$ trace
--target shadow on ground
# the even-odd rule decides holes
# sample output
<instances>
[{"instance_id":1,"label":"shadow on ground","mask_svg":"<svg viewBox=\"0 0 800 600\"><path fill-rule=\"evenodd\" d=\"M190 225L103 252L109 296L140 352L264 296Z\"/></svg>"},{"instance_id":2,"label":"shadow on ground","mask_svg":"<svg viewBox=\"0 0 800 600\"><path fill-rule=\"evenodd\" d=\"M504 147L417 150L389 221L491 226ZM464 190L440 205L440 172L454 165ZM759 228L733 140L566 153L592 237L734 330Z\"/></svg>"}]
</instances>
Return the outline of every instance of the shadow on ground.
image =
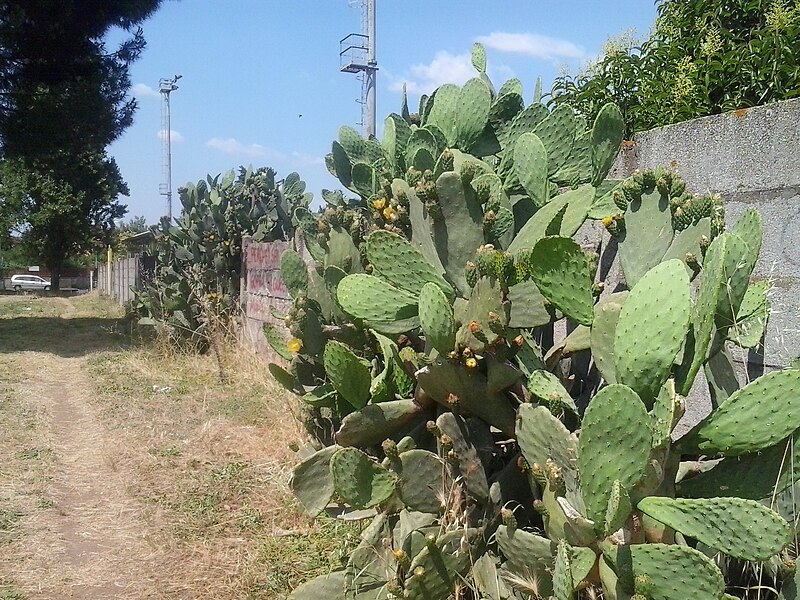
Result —
<instances>
[{"instance_id":1,"label":"shadow on ground","mask_svg":"<svg viewBox=\"0 0 800 600\"><path fill-rule=\"evenodd\" d=\"M27 351L50 353L67 358L78 357L100 351L115 350L132 346L137 341L131 333L129 321L118 318L80 317L76 318L38 317L23 317L0 318L0 354Z\"/></svg>"}]
</instances>

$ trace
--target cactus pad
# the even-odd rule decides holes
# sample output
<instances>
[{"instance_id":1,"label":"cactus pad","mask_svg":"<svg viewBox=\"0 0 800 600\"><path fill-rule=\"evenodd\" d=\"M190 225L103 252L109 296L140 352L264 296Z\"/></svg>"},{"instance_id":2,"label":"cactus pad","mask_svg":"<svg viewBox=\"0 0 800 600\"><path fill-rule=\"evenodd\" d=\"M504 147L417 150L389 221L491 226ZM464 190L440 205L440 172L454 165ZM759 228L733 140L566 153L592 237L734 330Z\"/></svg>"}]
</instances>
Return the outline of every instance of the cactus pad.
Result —
<instances>
[{"instance_id":1,"label":"cactus pad","mask_svg":"<svg viewBox=\"0 0 800 600\"><path fill-rule=\"evenodd\" d=\"M624 119L617 105L608 103L600 110L595 120L591 134L592 162L592 182L596 187L601 183L612 166L617 156L624 133Z\"/></svg>"},{"instance_id":2,"label":"cactus pad","mask_svg":"<svg viewBox=\"0 0 800 600\"><path fill-rule=\"evenodd\" d=\"M350 404L357 409L364 407L369 402L371 377L369 369L360 358L355 355L348 347L338 341L329 341L326 345L324 353L324 362L325 370L337 392Z\"/></svg>"},{"instance_id":3,"label":"cactus pad","mask_svg":"<svg viewBox=\"0 0 800 600\"><path fill-rule=\"evenodd\" d=\"M612 486L603 526L603 536L608 537L618 530L624 525L631 513L632 507L629 495L624 486L616 479Z\"/></svg>"},{"instance_id":4,"label":"cactus pad","mask_svg":"<svg viewBox=\"0 0 800 600\"><path fill-rule=\"evenodd\" d=\"M298 499L305 510L311 516L315 516L324 510L329 503L334 492L333 480L330 471L330 462L333 455L339 448L335 446L330 446L318 451L299 464L295 469L289 484L290 488Z\"/></svg>"},{"instance_id":5,"label":"cactus pad","mask_svg":"<svg viewBox=\"0 0 800 600\"><path fill-rule=\"evenodd\" d=\"M409 569L411 576L406 579L403 597L407 600L444 600L452 594L455 584L467 571L476 558L479 550L477 529L448 531L433 542L426 545L413 559Z\"/></svg>"},{"instance_id":6,"label":"cactus pad","mask_svg":"<svg viewBox=\"0 0 800 600\"><path fill-rule=\"evenodd\" d=\"M298 294L306 292L308 285L308 274L306 264L300 255L293 250L287 250L281 255L280 264L281 277L283 281L293 298L297 298Z\"/></svg>"},{"instance_id":7,"label":"cactus pad","mask_svg":"<svg viewBox=\"0 0 800 600\"><path fill-rule=\"evenodd\" d=\"M399 497L410 510L438 514L446 507L452 483L447 476L446 464L434 453L419 448L400 453L398 474L399 478Z\"/></svg>"},{"instance_id":8,"label":"cactus pad","mask_svg":"<svg viewBox=\"0 0 800 600\"><path fill-rule=\"evenodd\" d=\"M555 559L553 575L553 582L554 600L573 600L574 596L574 587L572 578L570 548L568 544L563 540L559 542Z\"/></svg>"},{"instance_id":9,"label":"cactus pad","mask_svg":"<svg viewBox=\"0 0 800 600\"><path fill-rule=\"evenodd\" d=\"M509 320L509 326L513 328L531 328L548 324L552 317L545 304L545 300L533 281L524 281L509 287L508 298L511 304Z\"/></svg>"},{"instance_id":10,"label":"cactus pad","mask_svg":"<svg viewBox=\"0 0 800 600\"><path fill-rule=\"evenodd\" d=\"M656 396L671 372L673 363L684 342L691 312L689 280L683 264L675 259L658 265L646 273L632 289L622 308L615 332L614 350L616 361L616 380L636 391L647 407L651 407Z\"/></svg>"},{"instance_id":11,"label":"cactus pad","mask_svg":"<svg viewBox=\"0 0 800 600\"><path fill-rule=\"evenodd\" d=\"M422 407L413 400L396 400L368 405L359 410L345 416L336 435L336 442L342 446L356 446L367 447L377 445L385 439L392 436L403 427L412 423L424 414Z\"/></svg>"},{"instance_id":12,"label":"cactus pad","mask_svg":"<svg viewBox=\"0 0 800 600\"><path fill-rule=\"evenodd\" d=\"M578 467L587 517L597 523L603 523L614 481L618 480L627 489L633 489L642 478L647 466L651 448L650 418L643 404L634 391L624 385L614 384L602 389L590 402L584 414L578 445Z\"/></svg>"},{"instance_id":13,"label":"cactus pad","mask_svg":"<svg viewBox=\"0 0 800 600\"><path fill-rule=\"evenodd\" d=\"M455 322L452 307L440 287L433 283L428 283L423 286L419 296L419 311L420 323L427 340L441 355L445 356L454 349L455 341Z\"/></svg>"},{"instance_id":14,"label":"cactus pad","mask_svg":"<svg viewBox=\"0 0 800 600\"><path fill-rule=\"evenodd\" d=\"M529 219L524 224L514 239L508 247L508 251L514 254L518 254L531 249L546 235L551 223L565 208L569 202L575 200L576 196L594 192L594 188L583 186L581 188L558 195L541 208Z\"/></svg>"},{"instance_id":15,"label":"cactus pad","mask_svg":"<svg viewBox=\"0 0 800 600\"><path fill-rule=\"evenodd\" d=\"M547 203L549 194L549 188L547 175L548 161L547 152L544 145L538 136L533 133L525 133L518 138L514 147L514 168L522 186L535 205L540 207Z\"/></svg>"},{"instance_id":16,"label":"cactus pad","mask_svg":"<svg viewBox=\"0 0 800 600\"><path fill-rule=\"evenodd\" d=\"M473 78L466 82L459 92L458 101L458 117L456 122L455 145L464 151L469 151L474 146L481 136L488 122L490 110L492 102L491 91L484 81L479 78Z\"/></svg>"},{"instance_id":17,"label":"cactus pad","mask_svg":"<svg viewBox=\"0 0 800 600\"><path fill-rule=\"evenodd\" d=\"M643 544L627 546L616 546L604 545L603 550L604 560L611 565L619 579L619 585L628 593L641 592L643 587L647 589L646 597L651 600L719 600L724 590L724 581L721 573L712 561L699 551L685 546L658 544ZM638 578L639 586L635 585Z\"/></svg>"},{"instance_id":18,"label":"cactus pad","mask_svg":"<svg viewBox=\"0 0 800 600\"><path fill-rule=\"evenodd\" d=\"M701 498L723 496L732 496L757 500L769 497L774 493L779 493L800 478L800 433L795 433L792 437L757 453L749 454L726 458L719 462L712 468L680 482L678 486L679 495L694 498Z\"/></svg>"},{"instance_id":19,"label":"cactus pad","mask_svg":"<svg viewBox=\"0 0 800 600\"><path fill-rule=\"evenodd\" d=\"M530 404L523 404L519 407L516 432L519 445L525 459L530 466L537 464L543 467L549 458L560 470L566 488L568 500L578 505L578 476L576 471L577 443L575 435L569 432L562 422L545 407L535 407Z\"/></svg>"},{"instance_id":20,"label":"cactus pad","mask_svg":"<svg viewBox=\"0 0 800 600\"><path fill-rule=\"evenodd\" d=\"M769 373L755 380L743 388L735 392L707 419L696 428L687 442L694 445L704 453L718 453L731 456L758 451L776 444L787 437L800 427L800 370L787 370Z\"/></svg>"},{"instance_id":21,"label":"cactus pad","mask_svg":"<svg viewBox=\"0 0 800 600\"><path fill-rule=\"evenodd\" d=\"M337 298L343 310L354 317L372 323L383 323L402 320L417 316L416 297L393 286L382 279L372 275L362 274L348 275L339 282L337 289Z\"/></svg>"},{"instance_id":22,"label":"cactus pad","mask_svg":"<svg viewBox=\"0 0 800 600\"><path fill-rule=\"evenodd\" d=\"M628 290L611 294L601 299L594 307L594 317L591 329L591 343L592 357L604 380L608 383L616 383L616 363L614 343L615 332L623 304L629 295Z\"/></svg>"},{"instance_id":23,"label":"cactus pad","mask_svg":"<svg viewBox=\"0 0 800 600\"><path fill-rule=\"evenodd\" d=\"M366 454L355 448L341 448L334 453L330 460L330 468L336 495L349 505L355 508L367 508L376 506L389 499L395 493L398 477L374 461Z\"/></svg>"},{"instance_id":24,"label":"cactus pad","mask_svg":"<svg viewBox=\"0 0 800 600\"><path fill-rule=\"evenodd\" d=\"M777 514L756 501L737 498L680 499L661 497L647 497L638 503L637 508L651 517L691 538L735 558L753 561L765 560L778 553L789 543L791 532L789 524ZM755 530L758 535L751 535Z\"/></svg>"},{"instance_id":25,"label":"cactus pad","mask_svg":"<svg viewBox=\"0 0 800 600\"><path fill-rule=\"evenodd\" d=\"M619 241L619 259L628 286L632 288L644 274L661 262L673 241L674 233L671 223L671 216L668 196L655 189L649 193L634 197L625 213L625 237Z\"/></svg>"},{"instance_id":26,"label":"cactus pad","mask_svg":"<svg viewBox=\"0 0 800 600\"><path fill-rule=\"evenodd\" d=\"M424 391L441 404L459 414L475 415L487 423L496 427L507 434L514 435L515 411L506 397L501 394L490 394L485 376L477 372L472 372L460 365L442 361L426 367L417 372L417 381Z\"/></svg>"},{"instance_id":27,"label":"cactus pad","mask_svg":"<svg viewBox=\"0 0 800 600\"><path fill-rule=\"evenodd\" d=\"M452 288L436 270L425 258L421 252L400 235L383 230L374 231L367 239L366 248L367 261L373 266L373 275L381 278L397 288L405 291L415 296L419 294L425 284L431 282L436 284L440 289L451 297L453 293Z\"/></svg>"},{"instance_id":28,"label":"cactus pad","mask_svg":"<svg viewBox=\"0 0 800 600\"><path fill-rule=\"evenodd\" d=\"M433 231L436 248L449 279L465 294L469 294L469 287L465 281L464 266L473 256L477 248L484 243L483 224L483 210L471 186L465 186L459 174L452 172L446 172L440 176L435 184L441 207L441 219L433 221Z\"/></svg>"},{"instance_id":29,"label":"cactus pad","mask_svg":"<svg viewBox=\"0 0 800 600\"><path fill-rule=\"evenodd\" d=\"M323 575L321 575L297 587L289 596L289 600L317 600L321 598L333 600L345 600L345 571L336 571Z\"/></svg>"},{"instance_id":30,"label":"cactus pad","mask_svg":"<svg viewBox=\"0 0 800 600\"><path fill-rule=\"evenodd\" d=\"M563 409L565 408L577 415L578 410L572 398L556 375L548 371L542 370L536 370L529 375L527 383L527 387L534 399L540 404L548 407L557 416L559 408Z\"/></svg>"},{"instance_id":31,"label":"cactus pad","mask_svg":"<svg viewBox=\"0 0 800 600\"><path fill-rule=\"evenodd\" d=\"M453 84L445 84L437 88L429 103L432 101L432 107L424 124L436 125L445 135L447 146L455 146L457 137L457 125L459 118L459 108L460 88Z\"/></svg>"},{"instance_id":32,"label":"cactus pad","mask_svg":"<svg viewBox=\"0 0 800 600\"><path fill-rule=\"evenodd\" d=\"M287 349L287 342L281 335L273 324L265 322L263 325L262 330L266 340L274 352L279 356L286 361L290 361L292 357L292 353Z\"/></svg>"},{"instance_id":33,"label":"cactus pad","mask_svg":"<svg viewBox=\"0 0 800 600\"><path fill-rule=\"evenodd\" d=\"M579 245L570 238L551 237L540 240L533 249L530 266L533 279L543 296L566 315L580 324L591 325L593 318L593 302L592 293L593 277L585 256Z\"/></svg>"},{"instance_id":34,"label":"cactus pad","mask_svg":"<svg viewBox=\"0 0 800 600\"><path fill-rule=\"evenodd\" d=\"M770 303L768 295L770 290L770 282L762 281L749 286L740 305L734 324L727 332L727 339L744 348L752 348L757 346L764 335L770 312Z\"/></svg>"},{"instance_id":35,"label":"cactus pad","mask_svg":"<svg viewBox=\"0 0 800 600\"><path fill-rule=\"evenodd\" d=\"M482 501L489 500L489 488L485 470L480 458L476 444L480 444L480 436L476 434L475 422L471 428L465 419L451 412L445 412L435 421L442 433L450 438L453 450L457 458L457 466L468 492L474 497ZM485 430L487 441L492 439L487 426Z\"/></svg>"},{"instance_id":36,"label":"cactus pad","mask_svg":"<svg viewBox=\"0 0 800 600\"><path fill-rule=\"evenodd\" d=\"M700 368L707 360L715 330L715 315L720 296L724 290L724 274L728 234L722 234L714 239L708 248L703 264L703 276L696 297L692 317L691 344L687 342L687 350L676 380L679 393L684 396L688 395Z\"/></svg>"}]
</instances>

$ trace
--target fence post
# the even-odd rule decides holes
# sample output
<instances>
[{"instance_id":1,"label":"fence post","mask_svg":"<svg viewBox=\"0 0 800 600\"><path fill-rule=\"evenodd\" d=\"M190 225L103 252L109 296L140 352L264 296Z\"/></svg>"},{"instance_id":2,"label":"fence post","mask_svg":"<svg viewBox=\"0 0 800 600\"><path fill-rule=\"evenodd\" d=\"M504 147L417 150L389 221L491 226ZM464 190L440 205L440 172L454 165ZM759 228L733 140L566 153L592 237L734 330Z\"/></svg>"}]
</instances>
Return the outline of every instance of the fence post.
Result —
<instances>
[{"instance_id":1,"label":"fence post","mask_svg":"<svg viewBox=\"0 0 800 600\"><path fill-rule=\"evenodd\" d=\"M107 249L107 264L106 283L106 287L108 295L113 295L112 284L112 272L113 250L110 244Z\"/></svg>"}]
</instances>

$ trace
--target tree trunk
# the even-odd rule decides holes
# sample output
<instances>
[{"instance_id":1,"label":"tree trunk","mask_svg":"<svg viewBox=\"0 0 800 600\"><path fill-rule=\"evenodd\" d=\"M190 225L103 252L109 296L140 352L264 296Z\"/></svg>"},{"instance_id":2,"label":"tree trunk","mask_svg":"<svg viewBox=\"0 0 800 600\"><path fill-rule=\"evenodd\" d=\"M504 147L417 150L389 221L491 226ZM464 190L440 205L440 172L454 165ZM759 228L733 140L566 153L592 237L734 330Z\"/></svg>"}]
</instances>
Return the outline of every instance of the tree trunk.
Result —
<instances>
[{"instance_id":1,"label":"tree trunk","mask_svg":"<svg viewBox=\"0 0 800 600\"><path fill-rule=\"evenodd\" d=\"M60 280L61 270L62 269L58 268L51 271L51 284L50 288L54 291L60 291Z\"/></svg>"}]
</instances>

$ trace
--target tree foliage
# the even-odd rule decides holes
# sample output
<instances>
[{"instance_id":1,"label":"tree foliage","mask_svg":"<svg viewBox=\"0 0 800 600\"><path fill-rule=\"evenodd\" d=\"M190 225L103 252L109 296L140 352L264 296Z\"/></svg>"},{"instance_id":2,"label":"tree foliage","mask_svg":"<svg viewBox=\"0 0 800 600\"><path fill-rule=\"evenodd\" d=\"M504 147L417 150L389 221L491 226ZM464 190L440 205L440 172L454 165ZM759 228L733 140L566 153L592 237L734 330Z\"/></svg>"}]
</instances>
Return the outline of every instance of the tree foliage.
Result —
<instances>
[{"instance_id":1,"label":"tree foliage","mask_svg":"<svg viewBox=\"0 0 800 600\"><path fill-rule=\"evenodd\" d=\"M126 208L117 201L119 194L127 194L128 190L113 159L109 159L104 152L86 153L78 157L69 173L47 168L41 165L31 169L23 159L6 159L2 165L2 196L13 206L18 207L19 214L24 215L25 225L23 241L29 255L40 259L50 270L53 289L57 289L61 270L67 257L95 250L109 241L114 222L125 214Z\"/></svg>"},{"instance_id":2,"label":"tree foliage","mask_svg":"<svg viewBox=\"0 0 800 600\"><path fill-rule=\"evenodd\" d=\"M146 46L141 30L133 28L156 10L161 0L61 0L57 2L30 2L22 0L1 0L0 5L0 139L3 162L1 225L18 227L23 233L27 245L51 271L55 290L61 266L68 253L87 251L113 227L113 220L122 216L126 209L117 196L129 193L115 162L104 150L131 124L137 103L127 95L130 87L129 67ZM130 31L132 36L111 52L106 49L105 35L115 27Z\"/></svg>"},{"instance_id":3,"label":"tree foliage","mask_svg":"<svg viewBox=\"0 0 800 600\"><path fill-rule=\"evenodd\" d=\"M609 44L600 59L579 74L566 74L557 78L551 91L551 103L572 105L590 119L609 101L617 102L625 117L627 134L689 119L796 97L800 94L800 2L786 0L663 0L658 4L658 15L653 32L643 43L627 42Z\"/></svg>"}]
</instances>

